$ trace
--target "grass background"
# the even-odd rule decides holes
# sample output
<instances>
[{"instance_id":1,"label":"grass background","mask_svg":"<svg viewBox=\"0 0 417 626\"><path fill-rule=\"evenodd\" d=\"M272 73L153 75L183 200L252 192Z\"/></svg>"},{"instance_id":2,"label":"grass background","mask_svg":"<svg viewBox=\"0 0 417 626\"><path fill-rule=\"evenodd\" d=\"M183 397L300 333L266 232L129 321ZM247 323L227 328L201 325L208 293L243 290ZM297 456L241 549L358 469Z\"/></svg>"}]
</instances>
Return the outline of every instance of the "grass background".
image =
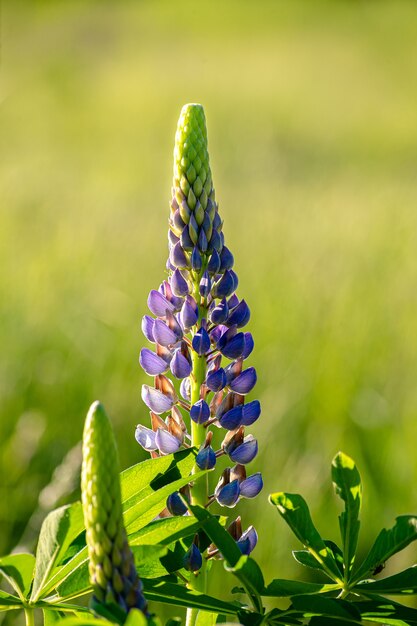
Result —
<instances>
[{"instance_id":1,"label":"grass background","mask_svg":"<svg viewBox=\"0 0 417 626\"><path fill-rule=\"evenodd\" d=\"M417 3L401 1L307 0L207 2L146 0L134 2L17 2L2 6L0 297L0 554L17 545L31 546L46 509L64 500L77 484L79 451L76 447L89 404L99 397L114 420L123 467L144 458L133 437L135 424L148 418L139 393L145 377L136 360L144 341L139 329L148 291L163 279L174 131L182 103L200 101L206 109L213 174L227 241L233 251L240 280L239 295L250 303L256 348L251 360L258 370L257 394L263 405L262 419L252 428L260 443L260 454L253 467L264 472L265 488L259 499L239 505L245 524L255 523L260 536L256 556L270 577L308 576L288 555L298 544L266 501L271 490L302 492L310 502L314 519L327 538L337 539L337 506L330 484L330 461L339 448L356 458L365 483L362 547L397 514L417 512L417 466L415 452L417 433L417 107ZM415 547L408 549L407 564L415 560Z\"/></svg>"}]
</instances>

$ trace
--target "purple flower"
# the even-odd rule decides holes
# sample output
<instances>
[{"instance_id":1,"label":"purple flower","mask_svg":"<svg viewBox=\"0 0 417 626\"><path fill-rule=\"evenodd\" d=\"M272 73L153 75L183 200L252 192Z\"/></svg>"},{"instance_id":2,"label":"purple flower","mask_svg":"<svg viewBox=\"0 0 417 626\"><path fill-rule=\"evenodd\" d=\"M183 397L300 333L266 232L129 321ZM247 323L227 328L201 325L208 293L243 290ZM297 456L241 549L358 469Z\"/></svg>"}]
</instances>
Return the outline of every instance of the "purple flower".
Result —
<instances>
[{"instance_id":1,"label":"purple flower","mask_svg":"<svg viewBox=\"0 0 417 626\"><path fill-rule=\"evenodd\" d=\"M180 393L183 399L189 401L190 401L191 395L191 385L190 380L189 378L185 378L181 381L180 388Z\"/></svg>"},{"instance_id":2,"label":"purple flower","mask_svg":"<svg viewBox=\"0 0 417 626\"><path fill-rule=\"evenodd\" d=\"M244 333L240 332L230 339L220 350L223 355L230 359L235 359L240 357L243 353L245 346L245 340Z\"/></svg>"},{"instance_id":3,"label":"purple flower","mask_svg":"<svg viewBox=\"0 0 417 626\"><path fill-rule=\"evenodd\" d=\"M250 316L250 310L244 299L232 310L227 320L227 325L235 325L239 328L243 327L249 322Z\"/></svg>"},{"instance_id":4,"label":"purple flower","mask_svg":"<svg viewBox=\"0 0 417 626\"><path fill-rule=\"evenodd\" d=\"M188 571L195 572L202 568L202 556L200 551L196 545L193 542L185 555L183 563L185 570L186 568Z\"/></svg>"},{"instance_id":5,"label":"purple flower","mask_svg":"<svg viewBox=\"0 0 417 626\"><path fill-rule=\"evenodd\" d=\"M149 451L155 451L158 447L155 441L155 437L156 433L150 429L140 424L136 426L135 435L135 439L144 450Z\"/></svg>"},{"instance_id":6,"label":"purple flower","mask_svg":"<svg viewBox=\"0 0 417 626\"><path fill-rule=\"evenodd\" d=\"M139 361L141 366L147 374L153 376L164 373L168 368L168 363L162 358L156 354L151 350L147 348L143 348L140 353Z\"/></svg>"},{"instance_id":7,"label":"purple flower","mask_svg":"<svg viewBox=\"0 0 417 626\"><path fill-rule=\"evenodd\" d=\"M173 266L180 269L184 269L189 266L189 262L182 247L180 241L171 248L170 253L170 260Z\"/></svg>"},{"instance_id":8,"label":"purple flower","mask_svg":"<svg viewBox=\"0 0 417 626\"><path fill-rule=\"evenodd\" d=\"M248 394L252 390L256 383L257 377L255 368L251 367L245 370L230 383L230 387L233 391L242 395Z\"/></svg>"},{"instance_id":9,"label":"purple flower","mask_svg":"<svg viewBox=\"0 0 417 626\"><path fill-rule=\"evenodd\" d=\"M209 373L206 378L206 385L211 391L215 392L219 391L225 387L226 383L226 376L225 372L223 368L220 368L217 370Z\"/></svg>"},{"instance_id":10,"label":"purple flower","mask_svg":"<svg viewBox=\"0 0 417 626\"><path fill-rule=\"evenodd\" d=\"M250 355L253 350L254 346L254 341L251 333L249 332L245 332L244 335L245 340L244 349L242 355L243 359L246 359Z\"/></svg>"},{"instance_id":11,"label":"purple flower","mask_svg":"<svg viewBox=\"0 0 417 626\"><path fill-rule=\"evenodd\" d=\"M243 532L237 543L242 553L248 555L253 551L257 544L258 538L257 532L253 526L251 526L244 532Z\"/></svg>"},{"instance_id":12,"label":"purple flower","mask_svg":"<svg viewBox=\"0 0 417 626\"><path fill-rule=\"evenodd\" d=\"M186 331L190 328L195 325L198 319L198 313L197 306L194 299L189 295L185 300L179 315L180 321L182 326Z\"/></svg>"},{"instance_id":13,"label":"purple flower","mask_svg":"<svg viewBox=\"0 0 417 626\"><path fill-rule=\"evenodd\" d=\"M257 496L263 487L263 482L261 473L258 472L250 476L241 482L240 483L240 495L247 498L253 498Z\"/></svg>"},{"instance_id":14,"label":"purple flower","mask_svg":"<svg viewBox=\"0 0 417 626\"><path fill-rule=\"evenodd\" d=\"M179 269L175 269L171 277L170 281L172 290L175 296L184 296L188 295L189 291L188 283L184 278Z\"/></svg>"},{"instance_id":15,"label":"purple flower","mask_svg":"<svg viewBox=\"0 0 417 626\"><path fill-rule=\"evenodd\" d=\"M261 408L260 403L257 399L243 405L243 413L242 420L241 424L244 426L248 426L254 423L259 417L261 412Z\"/></svg>"},{"instance_id":16,"label":"purple flower","mask_svg":"<svg viewBox=\"0 0 417 626\"><path fill-rule=\"evenodd\" d=\"M224 413L218 418L220 425L224 428L228 430L234 430L240 426L241 424L243 412L243 405L239 405L229 410Z\"/></svg>"},{"instance_id":17,"label":"purple flower","mask_svg":"<svg viewBox=\"0 0 417 626\"><path fill-rule=\"evenodd\" d=\"M201 296L205 298L209 295L211 288L211 279L210 279L208 271L206 270L203 275L200 281L199 288L199 292Z\"/></svg>"},{"instance_id":18,"label":"purple flower","mask_svg":"<svg viewBox=\"0 0 417 626\"><path fill-rule=\"evenodd\" d=\"M211 445L206 447L202 447L198 453L196 457L196 463L198 467L202 470L208 469L209 470L215 467L216 463L216 455Z\"/></svg>"},{"instance_id":19,"label":"purple flower","mask_svg":"<svg viewBox=\"0 0 417 626\"><path fill-rule=\"evenodd\" d=\"M166 505L170 513L174 516L182 516L186 514L188 509L183 499L178 492L174 492L167 498Z\"/></svg>"},{"instance_id":20,"label":"purple flower","mask_svg":"<svg viewBox=\"0 0 417 626\"><path fill-rule=\"evenodd\" d=\"M155 442L162 455L170 454L178 451L181 446L181 442L173 435L167 430L158 427L155 438Z\"/></svg>"},{"instance_id":21,"label":"purple flower","mask_svg":"<svg viewBox=\"0 0 417 626\"><path fill-rule=\"evenodd\" d=\"M175 332L170 328L167 325L164 321L160 319L156 319L154 325L153 330L153 334L157 343L163 346L168 346L176 344L179 338Z\"/></svg>"},{"instance_id":22,"label":"purple flower","mask_svg":"<svg viewBox=\"0 0 417 626\"><path fill-rule=\"evenodd\" d=\"M155 316L160 317L165 317L167 310L174 312L174 306L167 299L163 294L156 290L151 290L148 299L147 303L150 310Z\"/></svg>"},{"instance_id":23,"label":"purple flower","mask_svg":"<svg viewBox=\"0 0 417 626\"><path fill-rule=\"evenodd\" d=\"M142 319L142 331L145 336L150 342L155 343L155 340L153 334L154 319L148 315L144 315Z\"/></svg>"},{"instance_id":24,"label":"purple flower","mask_svg":"<svg viewBox=\"0 0 417 626\"><path fill-rule=\"evenodd\" d=\"M210 319L213 324L223 324L227 320L229 313L229 308L227 302L224 297L218 304L211 309L210 315Z\"/></svg>"},{"instance_id":25,"label":"purple flower","mask_svg":"<svg viewBox=\"0 0 417 626\"><path fill-rule=\"evenodd\" d=\"M205 328L201 327L195 334L192 340L192 346L195 351L200 356L207 353L210 349L211 341L210 343L210 338Z\"/></svg>"},{"instance_id":26,"label":"purple flower","mask_svg":"<svg viewBox=\"0 0 417 626\"><path fill-rule=\"evenodd\" d=\"M250 463L255 457L258 451L258 444L256 439L251 435L249 435L244 438L243 442L237 445L226 446L225 450L233 462L244 465Z\"/></svg>"},{"instance_id":27,"label":"purple flower","mask_svg":"<svg viewBox=\"0 0 417 626\"><path fill-rule=\"evenodd\" d=\"M174 404L173 399L169 396L154 388L144 384L142 387L142 398L143 400L150 410L159 415L170 410Z\"/></svg>"},{"instance_id":28,"label":"purple flower","mask_svg":"<svg viewBox=\"0 0 417 626\"><path fill-rule=\"evenodd\" d=\"M181 351L181 349L176 349L170 364L170 368L172 373L176 378L181 379L187 378L190 374L192 369L191 363Z\"/></svg>"},{"instance_id":29,"label":"purple flower","mask_svg":"<svg viewBox=\"0 0 417 626\"><path fill-rule=\"evenodd\" d=\"M210 417L210 409L208 405L204 400L200 399L191 407L190 412L190 416L192 420L196 423L201 424L205 423Z\"/></svg>"},{"instance_id":30,"label":"purple flower","mask_svg":"<svg viewBox=\"0 0 417 626\"><path fill-rule=\"evenodd\" d=\"M216 487L215 496L217 501L220 505L232 508L236 505L239 499L240 493L240 489L239 482L236 478L235 480L218 489Z\"/></svg>"},{"instance_id":31,"label":"purple flower","mask_svg":"<svg viewBox=\"0 0 417 626\"><path fill-rule=\"evenodd\" d=\"M231 270L226 270L225 272L218 282L215 283L213 287L213 297L219 298L231 296L235 289L235 280Z\"/></svg>"},{"instance_id":32,"label":"purple flower","mask_svg":"<svg viewBox=\"0 0 417 626\"><path fill-rule=\"evenodd\" d=\"M221 269L222 271L229 270L233 267L234 261L233 255L232 254L230 250L225 246L224 245L220 255Z\"/></svg>"}]
</instances>

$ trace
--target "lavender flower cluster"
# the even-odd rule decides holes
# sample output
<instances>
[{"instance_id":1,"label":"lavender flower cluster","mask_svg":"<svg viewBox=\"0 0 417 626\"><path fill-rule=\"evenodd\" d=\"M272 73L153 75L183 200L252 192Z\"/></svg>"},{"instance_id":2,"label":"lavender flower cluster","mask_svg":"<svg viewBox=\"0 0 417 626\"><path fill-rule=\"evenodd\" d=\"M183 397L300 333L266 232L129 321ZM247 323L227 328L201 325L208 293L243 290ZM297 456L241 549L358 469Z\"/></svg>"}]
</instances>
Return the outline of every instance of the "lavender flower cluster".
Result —
<instances>
[{"instance_id":1,"label":"lavender flower cluster","mask_svg":"<svg viewBox=\"0 0 417 626\"><path fill-rule=\"evenodd\" d=\"M244 365L254 346L252 334L241 330L249 323L250 311L247 303L236 295L238 278L233 269L234 257L226 246L212 182L207 147L207 135L203 107L194 104L183 107L177 130L174 154L174 177L169 226L169 257L167 262L168 278L149 294L148 306L153 316L145 315L142 322L143 334L154 347L141 349L140 363L145 372L154 377L153 385L143 385L141 397L150 410L151 429L138 424L135 437L141 446L155 456L168 454L195 443L191 434L197 427L204 430L196 461L200 469L213 469L219 456L227 455L233 465L223 471L209 502L216 501L222 506L234 507L241 497L254 498L262 488L261 473L247 474L246 466L255 458L258 450L257 440L245 430L260 417L261 408L258 400L246 401L246 397L254 388L257 378L255 369ZM243 534L238 520L231 530L243 552L249 553L256 544L256 532L252 527ZM168 507L173 514L183 514L185 508L179 494L168 500ZM213 426L226 431L218 450L213 449ZM175 386L172 378L182 382Z\"/></svg>"}]
</instances>

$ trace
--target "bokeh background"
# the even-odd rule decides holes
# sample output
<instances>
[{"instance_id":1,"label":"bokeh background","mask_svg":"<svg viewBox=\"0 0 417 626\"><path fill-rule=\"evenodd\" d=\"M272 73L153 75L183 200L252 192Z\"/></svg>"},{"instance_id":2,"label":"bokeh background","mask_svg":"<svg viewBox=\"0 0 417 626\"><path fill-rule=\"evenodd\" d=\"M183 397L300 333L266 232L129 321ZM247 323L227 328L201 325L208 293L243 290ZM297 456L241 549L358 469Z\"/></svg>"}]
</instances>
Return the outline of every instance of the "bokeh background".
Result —
<instances>
[{"instance_id":1,"label":"bokeh background","mask_svg":"<svg viewBox=\"0 0 417 626\"><path fill-rule=\"evenodd\" d=\"M90 403L99 397L114 420L123 467L144 458L133 437L135 424L148 418L139 393L145 378L136 361L141 346L140 319L146 311L146 295L164 276L174 133L181 105L192 100L205 104L213 174L228 246L233 250L240 279L239 295L250 303L256 348L251 361L258 369L257 395L263 404L263 416L254 427L261 449L254 467L264 472L265 488L259 499L239 505L245 524L255 523L260 537L256 555L269 577L309 576L291 558L289 549L298 545L266 499L271 490L302 492L310 503L314 519L326 537L336 540L338 507L330 483L330 461L339 448L356 458L366 487L361 548L398 514L417 512L417 62L417 2L320 0L250 1L130 1L13 2L3 5L0 161L0 554L16 545L31 547L46 510L77 495L79 451L83 420ZM415 547L408 549L407 564L416 559Z\"/></svg>"}]
</instances>

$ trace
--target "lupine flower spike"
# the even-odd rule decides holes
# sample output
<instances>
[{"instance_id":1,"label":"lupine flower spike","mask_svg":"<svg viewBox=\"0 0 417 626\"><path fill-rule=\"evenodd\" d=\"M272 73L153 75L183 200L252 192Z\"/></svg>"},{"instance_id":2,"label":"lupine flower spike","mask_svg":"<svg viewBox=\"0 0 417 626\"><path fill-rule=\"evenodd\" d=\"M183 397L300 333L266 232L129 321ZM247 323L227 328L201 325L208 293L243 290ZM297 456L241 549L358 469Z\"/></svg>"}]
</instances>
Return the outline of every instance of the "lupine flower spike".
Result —
<instances>
[{"instance_id":1,"label":"lupine flower spike","mask_svg":"<svg viewBox=\"0 0 417 626\"><path fill-rule=\"evenodd\" d=\"M242 497L253 498L262 490L262 477L258 472L247 476L247 465L256 457L258 446L256 439L245 430L259 418L261 410L259 400L245 401L256 384L256 370L244 364L255 346L251 333L243 330L250 319L250 310L245 300L240 300L236 293L238 278L233 269L234 261L232 253L226 246L212 180L207 144L207 133L203 106L189 103L182 108L176 133L174 155L174 171L168 233L169 255L167 263L168 278L149 294L148 305L152 316L145 315L142 322L143 333L153 347L142 348L139 361L146 373L154 377L154 385L143 385L142 398L150 410L151 426L137 425L136 438L140 445L154 456L168 454L190 444L197 447L196 469L213 469L221 455L229 456L232 466L223 470L212 497L207 493L207 482L203 479L196 481L191 490L191 502L205 506L215 501L224 507L234 507ZM243 553L248 554L256 544L256 531L252 527L235 538ZM179 495L172 495L167 505L170 512L177 515L185 513L185 507ZM193 572L199 563L198 546L193 543L189 556ZM218 428L223 430L223 440L216 451L213 441L218 440Z\"/></svg>"},{"instance_id":2,"label":"lupine flower spike","mask_svg":"<svg viewBox=\"0 0 417 626\"><path fill-rule=\"evenodd\" d=\"M117 449L111 425L102 405L96 401L91 407L86 418L83 437L82 490L82 500L89 558L89 574L94 593L93 606L99 613L100 606L116 605L126 614L133 608L139 609L147 616L147 604L142 591L142 583L137 573L132 552L129 546L123 521Z\"/></svg>"}]
</instances>

